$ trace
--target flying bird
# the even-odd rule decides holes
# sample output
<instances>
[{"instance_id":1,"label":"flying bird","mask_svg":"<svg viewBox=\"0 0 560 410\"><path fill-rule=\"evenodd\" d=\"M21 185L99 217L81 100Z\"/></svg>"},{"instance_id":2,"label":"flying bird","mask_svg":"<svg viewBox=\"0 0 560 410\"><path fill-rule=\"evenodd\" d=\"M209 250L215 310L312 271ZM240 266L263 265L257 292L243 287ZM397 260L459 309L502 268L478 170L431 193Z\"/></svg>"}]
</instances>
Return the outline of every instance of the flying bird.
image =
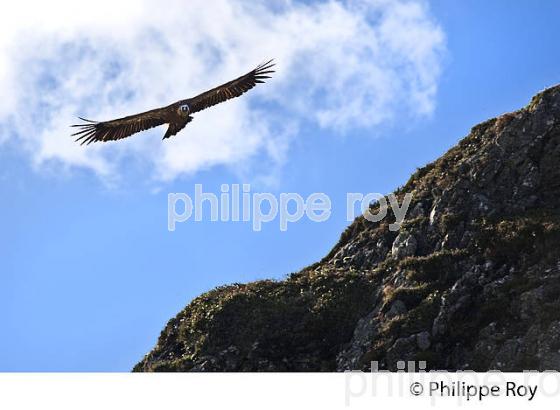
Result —
<instances>
[{"instance_id":1,"label":"flying bird","mask_svg":"<svg viewBox=\"0 0 560 410\"><path fill-rule=\"evenodd\" d=\"M195 97L178 101L167 106L110 121L98 122L79 117L78 118L86 123L72 125L72 127L78 127L79 131L71 135L78 137L76 141L81 142L82 145L100 141L102 142L119 140L130 136L136 133L164 124L169 124L168 129L162 139L166 139L176 134L184 128L194 118L190 115L233 98L240 96L254 87L259 83L265 83L264 79L272 78L267 74L273 74L273 59L258 66L253 70L242 76L203 93Z\"/></svg>"}]
</instances>

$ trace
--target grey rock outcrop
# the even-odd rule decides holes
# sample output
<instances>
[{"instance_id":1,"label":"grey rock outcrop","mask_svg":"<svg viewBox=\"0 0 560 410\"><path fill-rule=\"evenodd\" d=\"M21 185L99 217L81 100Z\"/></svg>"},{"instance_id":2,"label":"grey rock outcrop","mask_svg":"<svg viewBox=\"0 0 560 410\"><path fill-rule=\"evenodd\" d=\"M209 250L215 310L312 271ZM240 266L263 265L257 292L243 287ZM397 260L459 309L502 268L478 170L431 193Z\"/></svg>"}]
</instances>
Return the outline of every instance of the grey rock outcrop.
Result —
<instances>
[{"instance_id":1,"label":"grey rock outcrop","mask_svg":"<svg viewBox=\"0 0 560 410\"><path fill-rule=\"evenodd\" d=\"M526 370L560 370L560 85L537 94L526 108L484 122L474 127L468 135L438 160L418 170L402 188L395 192L400 204L406 192L412 194L410 211L397 233L389 229L389 221L371 222L359 216L343 233L339 242L323 260L281 281L265 281L221 287L198 297L167 324L153 350L135 367L135 371L342 371L352 369L369 370L373 361L382 369L396 370L397 361L425 361L428 369L521 371Z\"/></svg>"}]
</instances>

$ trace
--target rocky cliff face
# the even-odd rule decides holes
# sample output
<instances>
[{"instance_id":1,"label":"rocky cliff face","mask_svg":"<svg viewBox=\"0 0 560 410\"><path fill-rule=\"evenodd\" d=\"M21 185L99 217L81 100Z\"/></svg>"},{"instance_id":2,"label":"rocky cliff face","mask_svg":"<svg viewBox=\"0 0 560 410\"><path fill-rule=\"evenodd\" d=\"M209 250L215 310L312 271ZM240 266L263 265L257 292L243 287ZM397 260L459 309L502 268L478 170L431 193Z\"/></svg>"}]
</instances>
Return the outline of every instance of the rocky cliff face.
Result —
<instances>
[{"instance_id":1,"label":"rocky cliff face","mask_svg":"<svg viewBox=\"0 0 560 410\"><path fill-rule=\"evenodd\" d=\"M560 369L560 85L536 95L526 108L487 121L474 127L470 134L441 158L417 171L404 186L395 193L401 202L406 193L411 193L413 198L405 220L397 233L388 229L388 218L378 224L359 217L346 229L337 245L323 260L281 281L264 281L220 287L197 298L165 326L155 348L135 367L134 371L341 371L349 369L369 369L372 361L378 362L380 368L395 369L398 360L426 361L428 369L469 369L483 371L494 369L508 371Z\"/></svg>"}]
</instances>

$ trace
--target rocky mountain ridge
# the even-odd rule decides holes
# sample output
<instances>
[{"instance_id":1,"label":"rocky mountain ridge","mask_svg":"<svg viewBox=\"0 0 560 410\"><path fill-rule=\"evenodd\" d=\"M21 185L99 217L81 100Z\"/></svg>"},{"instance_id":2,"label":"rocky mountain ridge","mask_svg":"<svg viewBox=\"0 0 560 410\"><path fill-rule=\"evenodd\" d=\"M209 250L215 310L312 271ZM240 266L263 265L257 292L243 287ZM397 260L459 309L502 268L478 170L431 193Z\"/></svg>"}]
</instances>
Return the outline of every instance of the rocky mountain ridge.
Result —
<instances>
[{"instance_id":1,"label":"rocky mountain ridge","mask_svg":"<svg viewBox=\"0 0 560 410\"><path fill-rule=\"evenodd\" d=\"M219 287L198 297L166 325L154 349L135 366L134 371L342 371L350 369L368 370L374 360L380 368L395 370L397 361L426 361L428 369L521 371L526 369L560 371L560 87L556 86L537 94L525 108L484 122L472 128L471 133L439 159L418 170L395 194L401 203L406 193L412 193L412 202L400 231L389 231L387 219L374 223L360 216L342 234L339 242L323 260L281 281L263 281Z\"/></svg>"}]
</instances>

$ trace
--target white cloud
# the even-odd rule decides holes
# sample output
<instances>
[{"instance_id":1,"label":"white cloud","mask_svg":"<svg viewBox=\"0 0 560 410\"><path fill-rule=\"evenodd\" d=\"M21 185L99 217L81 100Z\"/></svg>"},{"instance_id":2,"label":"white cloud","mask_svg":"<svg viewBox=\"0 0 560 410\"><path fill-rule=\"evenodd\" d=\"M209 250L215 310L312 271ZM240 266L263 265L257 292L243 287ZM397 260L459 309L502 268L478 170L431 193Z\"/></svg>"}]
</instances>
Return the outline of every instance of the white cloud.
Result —
<instances>
[{"instance_id":1,"label":"white cloud","mask_svg":"<svg viewBox=\"0 0 560 410\"><path fill-rule=\"evenodd\" d=\"M28 2L21 0L4 9L0 21L0 87L4 91L0 104L0 141L15 140L26 152L35 166L53 163L69 168L84 167L94 171L103 178L119 175L127 158L135 158L148 165L155 180L170 180L217 164L246 167L248 160L258 157L260 161L281 162L298 125L306 121L344 132L357 127L373 127L398 115L412 117L432 113L444 46L444 36L423 1L356 0L347 2L321 1L308 5L293 1L196 0L167 2L152 1ZM279 69L272 80L241 98L196 115L195 120L177 136L162 143L163 127L116 143L96 144L82 148L70 138L68 125L75 122L76 115L103 120L146 110L194 95L244 73L267 57L276 57ZM256 108L256 101L267 103L267 108Z\"/></svg>"}]
</instances>

